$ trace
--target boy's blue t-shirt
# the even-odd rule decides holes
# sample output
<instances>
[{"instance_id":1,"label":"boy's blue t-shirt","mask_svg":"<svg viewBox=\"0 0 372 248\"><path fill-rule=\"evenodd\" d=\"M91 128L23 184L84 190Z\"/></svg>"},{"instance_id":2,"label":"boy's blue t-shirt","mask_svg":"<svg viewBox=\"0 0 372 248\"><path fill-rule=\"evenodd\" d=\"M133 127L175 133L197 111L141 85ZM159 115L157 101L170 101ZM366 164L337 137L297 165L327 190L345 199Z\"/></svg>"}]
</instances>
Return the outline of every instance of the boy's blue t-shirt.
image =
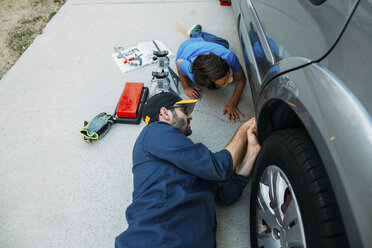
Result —
<instances>
[{"instance_id":1,"label":"boy's blue t-shirt","mask_svg":"<svg viewBox=\"0 0 372 248\"><path fill-rule=\"evenodd\" d=\"M182 74L187 76L190 80L194 81L192 70L192 63L198 55L203 54L208 54L212 52L218 56L225 60L234 73L238 72L241 68L240 62L235 54L230 50L221 45L211 42L206 41L201 37L196 38L192 38L187 40L181 44L178 50L176 57L176 64L178 59L184 59L180 64L179 69Z\"/></svg>"}]
</instances>

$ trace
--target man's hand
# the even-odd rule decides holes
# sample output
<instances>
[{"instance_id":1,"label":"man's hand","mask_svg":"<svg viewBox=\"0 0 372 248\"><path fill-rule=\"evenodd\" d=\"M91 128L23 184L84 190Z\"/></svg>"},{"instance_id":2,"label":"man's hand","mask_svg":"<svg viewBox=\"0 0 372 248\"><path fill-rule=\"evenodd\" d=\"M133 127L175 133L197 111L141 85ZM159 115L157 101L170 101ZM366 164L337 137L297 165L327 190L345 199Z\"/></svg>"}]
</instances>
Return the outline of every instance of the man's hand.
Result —
<instances>
[{"instance_id":1,"label":"man's hand","mask_svg":"<svg viewBox=\"0 0 372 248\"><path fill-rule=\"evenodd\" d=\"M240 116L243 116L244 118L244 114L241 113L235 104L229 102L224 108L222 113L224 116L227 112L227 115L230 122L232 120L233 122L238 121L240 121Z\"/></svg>"},{"instance_id":2,"label":"man's hand","mask_svg":"<svg viewBox=\"0 0 372 248\"><path fill-rule=\"evenodd\" d=\"M191 99L200 99L200 94L197 92L201 89L195 86L186 86L185 88L184 86L184 91L187 96Z\"/></svg>"},{"instance_id":3,"label":"man's hand","mask_svg":"<svg viewBox=\"0 0 372 248\"><path fill-rule=\"evenodd\" d=\"M229 144L224 148L229 151L232 157L233 163L233 167L234 171L240 166L245 156L245 152L247 147L248 142L247 139L247 132L248 130L255 121L255 118L251 118L250 120L244 123L239 127L231 141L230 140Z\"/></svg>"},{"instance_id":4,"label":"man's hand","mask_svg":"<svg viewBox=\"0 0 372 248\"><path fill-rule=\"evenodd\" d=\"M247 151L243 161L240 166L237 166L235 173L242 176L247 177L251 174L253 169L254 163L259 152L261 148L257 140L256 133L256 128L257 128L255 119L251 118L251 122L247 132Z\"/></svg>"}]
</instances>

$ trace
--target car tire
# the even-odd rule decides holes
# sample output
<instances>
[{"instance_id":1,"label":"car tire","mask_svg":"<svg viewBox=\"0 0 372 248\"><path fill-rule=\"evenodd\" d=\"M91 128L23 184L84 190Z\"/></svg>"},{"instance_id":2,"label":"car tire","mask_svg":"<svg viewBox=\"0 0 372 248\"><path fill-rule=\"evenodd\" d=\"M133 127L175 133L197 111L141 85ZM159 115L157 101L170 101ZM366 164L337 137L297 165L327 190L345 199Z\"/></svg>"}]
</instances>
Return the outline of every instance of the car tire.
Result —
<instances>
[{"instance_id":1,"label":"car tire","mask_svg":"<svg viewBox=\"0 0 372 248\"><path fill-rule=\"evenodd\" d=\"M265 140L256 161L252 176L250 221L251 239L252 247L306 247L311 248L348 247L342 220L328 177L315 147L304 130L300 129L287 129L275 132Z\"/></svg>"}]
</instances>

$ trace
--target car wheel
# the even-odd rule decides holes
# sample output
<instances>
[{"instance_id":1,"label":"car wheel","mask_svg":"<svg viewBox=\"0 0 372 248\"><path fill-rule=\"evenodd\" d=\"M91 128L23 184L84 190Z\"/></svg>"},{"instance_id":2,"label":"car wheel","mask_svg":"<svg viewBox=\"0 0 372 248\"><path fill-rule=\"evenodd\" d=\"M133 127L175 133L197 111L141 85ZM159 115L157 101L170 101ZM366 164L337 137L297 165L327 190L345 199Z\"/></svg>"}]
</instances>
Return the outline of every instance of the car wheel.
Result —
<instances>
[{"instance_id":1,"label":"car wheel","mask_svg":"<svg viewBox=\"0 0 372 248\"><path fill-rule=\"evenodd\" d=\"M270 248L279 247L306 247L310 248L327 247L348 247L341 217L329 180L319 156L313 144L304 131L300 129L289 129L276 132L266 139L256 160L255 168L252 177L250 223L252 247L266 247Z\"/></svg>"}]
</instances>

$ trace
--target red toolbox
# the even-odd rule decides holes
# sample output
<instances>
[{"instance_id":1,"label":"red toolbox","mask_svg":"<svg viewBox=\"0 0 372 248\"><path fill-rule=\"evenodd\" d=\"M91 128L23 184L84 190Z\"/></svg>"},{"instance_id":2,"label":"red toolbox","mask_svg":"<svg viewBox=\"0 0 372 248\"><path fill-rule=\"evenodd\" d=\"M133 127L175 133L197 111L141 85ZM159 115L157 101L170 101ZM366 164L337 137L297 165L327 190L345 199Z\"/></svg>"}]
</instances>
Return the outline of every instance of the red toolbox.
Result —
<instances>
[{"instance_id":1,"label":"red toolbox","mask_svg":"<svg viewBox=\"0 0 372 248\"><path fill-rule=\"evenodd\" d=\"M144 103L146 101L148 94L148 88L144 87L144 83L131 82L127 82L125 85L119 101L115 110L114 117L114 122L119 123L135 124L139 124L141 120L141 116Z\"/></svg>"},{"instance_id":2,"label":"red toolbox","mask_svg":"<svg viewBox=\"0 0 372 248\"><path fill-rule=\"evenodd\" d=\"M220 0L220 5L223 6L230 6L231 5L231 1L229 0Z\"/></svg>"},{"instance_id":3,"label":"red toolbox","mask_svg":"<svg viewBox=\"0 0 372 248\"><path fill-rule=\"evenodd\" d=\"M116 111L116 113L118 117L135 118L137 117L137 111L144 83L138 83L126 82L125 86L118 104Z\"/></svg>"}]
</instances>

